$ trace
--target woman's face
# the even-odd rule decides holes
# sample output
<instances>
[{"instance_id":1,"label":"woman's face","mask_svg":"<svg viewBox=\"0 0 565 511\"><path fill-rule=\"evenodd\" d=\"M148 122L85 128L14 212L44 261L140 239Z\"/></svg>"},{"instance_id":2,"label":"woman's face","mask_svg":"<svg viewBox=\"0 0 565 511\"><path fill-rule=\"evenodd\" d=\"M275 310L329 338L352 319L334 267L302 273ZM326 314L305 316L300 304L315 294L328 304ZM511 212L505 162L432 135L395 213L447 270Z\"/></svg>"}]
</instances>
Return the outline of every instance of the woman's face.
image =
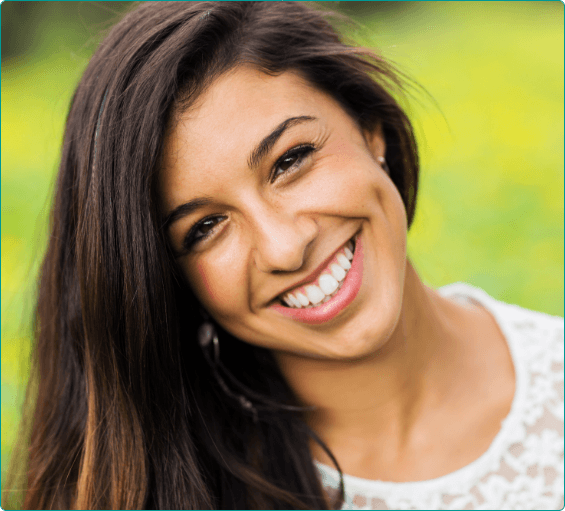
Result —
<instances>
[{"instance_id":1,"label":"woman's face","mask_svg":"<svg viewBox=\"0 0 565 511\"><path fill-rule=\"evenodd\" d=\"M377 159L385 154L385 142L379 130L363 134L356 123L333 98L313 87L296 73L288 72L272 77L250 68L239 68L218 78L188 111L178 115L166 138L164 163L160 179L163 214L169 218L167 232L181 268L205 310L224 328L242 340L281 352L322 359L356 359L372 353L389 338L397 324L401 309L406 257L406 216L401 197Z\"/></svg>"}]
</instances>

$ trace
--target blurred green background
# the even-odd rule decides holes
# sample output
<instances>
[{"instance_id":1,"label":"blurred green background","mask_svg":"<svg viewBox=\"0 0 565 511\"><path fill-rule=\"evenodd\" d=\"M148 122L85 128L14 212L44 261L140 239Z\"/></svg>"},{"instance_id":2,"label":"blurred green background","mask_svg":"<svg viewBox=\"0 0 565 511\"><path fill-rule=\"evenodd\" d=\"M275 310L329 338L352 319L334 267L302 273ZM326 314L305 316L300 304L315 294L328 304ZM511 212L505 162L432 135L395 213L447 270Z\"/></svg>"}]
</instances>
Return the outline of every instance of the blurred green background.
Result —
<instances>
[{"instance_id":1,"label":"blurred green background","mask_svg":"<svg viewBox=\"0 0 565 511\"><path fill-rule=\"evenodd\" d=\"M415 223L409 235L409 252L424 281L435 287L461 280L480 287L498 299L556 315L563 315L564 35L564 6L560 1L519 2L327 2L324 6L350 15L356 22L347 28L347 36L365 46L377 48L428 91L431 98L417 92L405 105L415 125L422 158L421 186ZM103 32L128 8L128 2L4 2L1 6L2 43L1 118L1 197L2 475L12 446L17 442L17 427L27 374L37 268L46 244L48 215L67 109L75 86Z\"/></svg>"}]
</instances>

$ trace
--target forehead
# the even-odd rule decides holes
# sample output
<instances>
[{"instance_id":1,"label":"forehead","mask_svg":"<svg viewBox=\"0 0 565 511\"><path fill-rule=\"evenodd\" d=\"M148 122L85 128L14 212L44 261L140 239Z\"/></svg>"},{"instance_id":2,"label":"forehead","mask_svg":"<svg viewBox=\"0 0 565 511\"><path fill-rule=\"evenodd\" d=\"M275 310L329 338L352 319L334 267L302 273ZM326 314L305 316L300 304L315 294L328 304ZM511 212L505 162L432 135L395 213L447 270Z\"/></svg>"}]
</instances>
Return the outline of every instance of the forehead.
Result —
<instances>
[{"instance_id":1,"label":"forehead","mask_svg":"<svg viewBox=\"0 0 565 511\"><path fill-rule=\"evenodd\" d=\"M197 99L187 111L176 116L172 128L171 135L199 137L198 135L217 138L224 134L237 135L235 128L240 128L243 122L249 130L254 124L258 133L262 133L261 129L264 124L269 125L280 118L281 111L290 108L300 109L306 107L315 95L321 94L296 72L290 71L272 77L252 67L238 67L217 78ZM252 133L240 134L247 138Z\"/></svg>"},{"instance_id":2,"label":"forehead","mask_svg":"<svg viewBox=\"0 0 565 511\"><path fill-rule=\"evenodd\" d=\"M217 78L189 109L175 116L165 139L163 166L160 176L160 186L164 209L168 210L178 204L188 184L195 189L201 188L197 182L221 170L229 175L230 167L246 165L249 154L257 143L283 121L291 117L308 116L323 120L336 105L331 97L315 88L296 72L288 71L276 76L271 76L250 67L239 67Z\"/></svg>"}]
</instances>

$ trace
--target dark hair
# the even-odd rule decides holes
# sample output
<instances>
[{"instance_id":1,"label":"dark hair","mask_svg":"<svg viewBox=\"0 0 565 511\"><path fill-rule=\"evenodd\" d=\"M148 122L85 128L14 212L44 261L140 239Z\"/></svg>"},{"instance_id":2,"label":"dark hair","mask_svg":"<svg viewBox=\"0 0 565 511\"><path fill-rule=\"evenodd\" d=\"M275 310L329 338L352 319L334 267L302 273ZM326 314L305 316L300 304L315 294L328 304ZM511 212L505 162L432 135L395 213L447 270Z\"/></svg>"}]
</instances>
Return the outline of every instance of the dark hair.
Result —
<instances>
[{"instance_id":1,"label":"dark hair","mask_svg":"<svg viewBox=\"0 0 565 511\"><path fill-rule=\"evenodd\" d=\"M418 169L416 146L410 123L391 93L402 84L388 63L365 50L344 45L325 17L314 9L291 2L159 2L141 4L114 27L93 56L74 95L67 123L52 219L50 241L42 269L37 310L35 359L37 392L30 443L25 508L86 508L243 509L324 508L341 505L341 495L331 504L322 487L308 447L312 434L299 413L277 408L261 414L257 423L214 379L195 336L202 319L199 306L178 272L163 232L156 187L164 136L174 108L186 108L219 74L244 63L272 75L291 69L301 73L310 83L332 95L365 131L383 126L390 174L402 197L410 224L414 216ZM223 359L235 377L253 391L281 404L297 404L268 350L251 346L221 330Z\"/></svg>"}]
</instances>

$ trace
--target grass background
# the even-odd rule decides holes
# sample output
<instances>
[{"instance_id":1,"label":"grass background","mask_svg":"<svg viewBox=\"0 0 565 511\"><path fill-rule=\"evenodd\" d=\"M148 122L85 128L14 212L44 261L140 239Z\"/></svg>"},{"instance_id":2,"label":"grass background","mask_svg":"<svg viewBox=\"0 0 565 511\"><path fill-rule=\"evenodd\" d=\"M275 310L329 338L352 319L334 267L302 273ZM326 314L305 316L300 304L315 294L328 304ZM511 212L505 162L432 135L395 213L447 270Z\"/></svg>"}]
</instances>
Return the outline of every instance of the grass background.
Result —
<instances>
[{"instance_id":1,"label":"grass background","mask_svg":"<svg viewBox=\"0 0 565 511\"><path fill-rule=\"evenodd\" d=\"M425 88L433 99L418 93L404 104L415 124L422 157L421 181L416 218L409 236L409 252L424 281L435 287L461 280L480 287L498 299L556 315L563 315L564 6L560 1L518 2L326 2L325 6L349 14L355 21L346 34L365 46L374 47ZM36 273L47 238L47 221L66 113L73 90L103 31L128 2L5 2L1 6L2 38L1 123L1 236L2 434L1 438L2 476L12 447L17 441L17 427L28 368Z\"/></svg>"}]
</instances>

